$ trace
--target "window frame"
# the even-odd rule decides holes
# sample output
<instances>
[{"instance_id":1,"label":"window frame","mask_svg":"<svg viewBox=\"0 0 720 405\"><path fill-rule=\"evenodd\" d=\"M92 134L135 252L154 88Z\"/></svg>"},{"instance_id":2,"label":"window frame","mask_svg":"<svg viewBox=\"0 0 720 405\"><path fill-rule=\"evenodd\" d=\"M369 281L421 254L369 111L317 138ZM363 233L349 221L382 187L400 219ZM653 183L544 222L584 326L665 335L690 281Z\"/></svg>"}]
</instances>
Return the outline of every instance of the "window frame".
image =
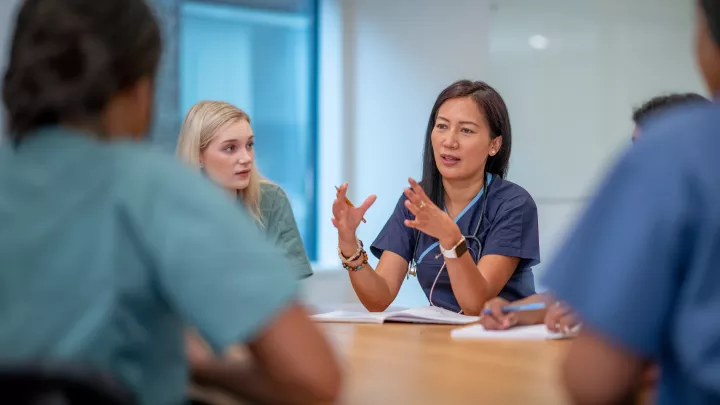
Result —
<instances>
[{"instance_id":1,"label":"window frame","mask_svg":"<svg viewBox=\"0 0 720 405\"><path fill-rule=\"evenodd\" d=\"M297 0L309 3L307 14L309 21L309 47L310 53L308 59L309 63L308 92L308 149L307 159L304 163L305 179L305 188L306 216L302 227L306 234L301 234L307 255L312 263L316 263L318 259L319 232L318 215L318 187L319 177L318 173L319 161L319 88L320 74L319 70L320 62L320 6L321 0ZM283 10L276 7L263 7L254 3L248 4L241 0L178 0L178 9L182 9L184 5L193 3L198 4L215 5L225 7L239 7L244 9L271 12L290 12L303 15L304 11L297 11ZM176 61L178 74L182 69L180 57ZM181 78L179 73L175 79L179 87ZM178 42L180 37L181 27L176 31ZM177 103L179 107L181 103L179 93ZM182 52L178 44L178 54ZM178 16L178 24L182 16ZM181 117L187 112L180 113Z\"/></svg>"}]
</instances>

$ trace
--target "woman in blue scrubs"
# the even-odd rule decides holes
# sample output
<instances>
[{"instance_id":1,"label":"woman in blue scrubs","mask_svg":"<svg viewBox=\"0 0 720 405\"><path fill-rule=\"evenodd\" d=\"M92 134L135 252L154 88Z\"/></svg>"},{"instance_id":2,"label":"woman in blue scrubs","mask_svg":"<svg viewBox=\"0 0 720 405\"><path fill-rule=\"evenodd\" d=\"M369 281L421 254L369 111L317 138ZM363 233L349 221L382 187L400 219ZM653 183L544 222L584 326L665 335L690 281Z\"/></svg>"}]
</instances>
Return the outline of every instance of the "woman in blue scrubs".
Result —
<instances>
[{"instance_id":1,"label":"woman in blue scrubs","mask_svg":"<svg viewBox=\"0 0 720 405\"><path fill-rule=\"evenodd\" d=\"M416 275L431 305L470 315L479 315L486 301L498 295L512 301L534 294L534 280L531 268L540 261L537 208L530 194L521 187L505 179L511 152L511 128L507 108L500 94L484 82L459 81L444 89L437 99L431 113L425 138L423 178L420 184L411 179L390 218L370 248L372 253L380 259L375 272L368 263L363 243L355 237L356 230L363 216L376 199L372 195L357 209L346 204L347 183L340 187L333 208L333 223L338 230L340 259L349 273L353 287L363 305L371 311L384 311L395 298L406 275Z\"/></svg>"}]
</instances>

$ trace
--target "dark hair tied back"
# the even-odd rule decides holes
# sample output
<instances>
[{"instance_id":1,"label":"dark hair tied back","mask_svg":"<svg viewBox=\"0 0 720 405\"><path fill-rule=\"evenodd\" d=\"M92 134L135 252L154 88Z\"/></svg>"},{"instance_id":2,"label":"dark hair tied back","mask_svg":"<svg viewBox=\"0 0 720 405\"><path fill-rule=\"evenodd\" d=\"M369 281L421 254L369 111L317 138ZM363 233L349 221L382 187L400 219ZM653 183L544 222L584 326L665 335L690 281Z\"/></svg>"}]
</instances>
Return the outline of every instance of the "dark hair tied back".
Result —
<instances>
[{"instance_id":1,"label":"dark hair tied back","mask_svg":"<svg viewBox=\"0 0 720 405\"><path fill-rule=\"evenodd\" d=\"M136 83L143 77L154 77L161 55L161 41L159 28L150 8L143 0L24 0L19 12L12 41L9 63L4 77L3 98L6 108L9 134L17 145L26 134L39 127L67 122L94 122L113 96Z\"/></svg>"}]
</instances>

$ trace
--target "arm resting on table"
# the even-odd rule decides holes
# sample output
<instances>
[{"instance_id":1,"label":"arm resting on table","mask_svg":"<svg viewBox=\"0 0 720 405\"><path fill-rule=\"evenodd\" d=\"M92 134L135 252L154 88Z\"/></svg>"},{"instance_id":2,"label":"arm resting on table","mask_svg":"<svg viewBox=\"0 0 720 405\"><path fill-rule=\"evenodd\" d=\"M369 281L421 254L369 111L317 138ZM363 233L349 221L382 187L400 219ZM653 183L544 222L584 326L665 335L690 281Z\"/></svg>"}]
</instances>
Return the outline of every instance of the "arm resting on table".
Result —
<instances>
[{"instance_id":1,"label":"arm resting on table","mask_svg":"<svg viewBox=\"0 0 720 405\"><path fill-rule=\"evenodd\" d=\"M238 396L269 404L302 404L318 402L333 402L338 395L341 383L341 372L329 346L323 336L309 318L306 312L298 305L293 305L287 309L248 346L254 361L250 364L229 359L221 360L209 360L193 365L193 375L199 384L216 386Z\"/></svg>"}]
</instances>

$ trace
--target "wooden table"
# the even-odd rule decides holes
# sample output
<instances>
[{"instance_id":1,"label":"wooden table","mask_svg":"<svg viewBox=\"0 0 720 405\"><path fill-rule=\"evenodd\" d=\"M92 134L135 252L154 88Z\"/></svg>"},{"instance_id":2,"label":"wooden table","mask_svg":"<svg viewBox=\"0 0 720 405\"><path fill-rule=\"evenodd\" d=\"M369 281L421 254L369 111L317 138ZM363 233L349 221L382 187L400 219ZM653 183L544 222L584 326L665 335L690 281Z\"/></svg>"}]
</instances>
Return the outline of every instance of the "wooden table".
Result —
<instances>
[{"instance_id":1,"label":"wooden table","mask_svg":"<svg viewBox=\"0 0 720 405\"><path fill-rule=\"evenodd\" d=\"M559 380L560 364L570 344L569 340L541 341L455 341L450 338L450 331L454 328L447 326L392 323L381 325L355 324L320 324L344 365L345 381L339 405L360 405L409 404L413 405L436 404L564 405L569 403ZM248 405L249 403L228 396L219 391L206 388L192 387L190 396L217 405ZM637 403L647 405L653 403L653 385L647 385L639 394Z\"/></svg>"},{"instance_id":2,"label":"wooden table","mask_svg":"<svg viewBox=\"0 0 720 405\"><path fill-rule=\"evenodd\" d=\"M410 404L502 404L562 405L569 403L559 381L559 366L570 342L566 341L453 341L449 336L453 327L433 325L401 324L367 325L359 324L322 324L345 367L346 376L341 405Z\"/></svg>"}]
</instances>

